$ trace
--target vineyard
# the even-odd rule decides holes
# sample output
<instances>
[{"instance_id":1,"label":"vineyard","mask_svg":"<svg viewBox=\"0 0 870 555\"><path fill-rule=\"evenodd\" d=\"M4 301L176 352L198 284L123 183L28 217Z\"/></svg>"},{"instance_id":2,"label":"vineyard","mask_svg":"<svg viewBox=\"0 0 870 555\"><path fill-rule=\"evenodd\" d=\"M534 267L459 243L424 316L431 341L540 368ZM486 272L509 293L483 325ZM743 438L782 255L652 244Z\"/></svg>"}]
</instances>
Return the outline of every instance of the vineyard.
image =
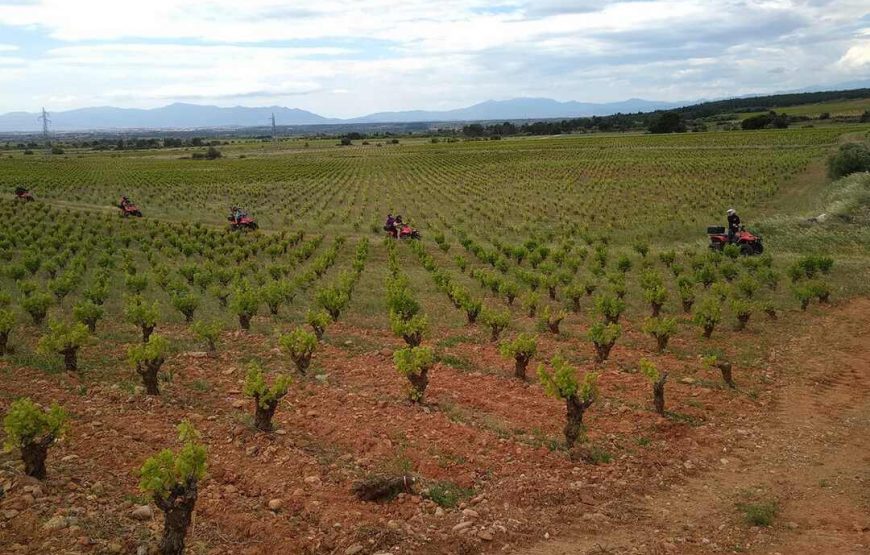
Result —
<instances>
[{"instance_id":1,"label":"vineyard","mask_svg":"<svg viewBox=\"0 0 870 555\"><path fill-rule=\"evenodd\" d=\"M746 132L541 138L443 143L415 140L338 146L332 141L236 142L223 146L220 160L196 160L184 149L128 153L67 149L63 156L14 154L0 159L0 375L0 408L8 450L0 460L0 550L4 553L182 553L346 553L472 553L517 550L556 534L573 519L604 527L609 500L698 471L723 442L718 430L763 414L773 396L764 367L764 348L847 295L861 292L868 265L866 226L844 219L827 227L807 228L804 210L791 210L790 197L811 198L823 209L866 187L866 178L854 175L821 194L793 189L846 137L867 133L865 125ZM723 224L729 206L765 235L766 254L746 258L732 245L717 253L707 249L706 226ZM387 212L400 213L423 234L420 241L388 239L382 228ZM231 205L244 207L261 224L258 232L229 231L225 217ZM142 219L120 218L114 203L123 193L145 212ZM27 186L37 201L25 203L6 193Z\"/></svg>"}]
</instances>

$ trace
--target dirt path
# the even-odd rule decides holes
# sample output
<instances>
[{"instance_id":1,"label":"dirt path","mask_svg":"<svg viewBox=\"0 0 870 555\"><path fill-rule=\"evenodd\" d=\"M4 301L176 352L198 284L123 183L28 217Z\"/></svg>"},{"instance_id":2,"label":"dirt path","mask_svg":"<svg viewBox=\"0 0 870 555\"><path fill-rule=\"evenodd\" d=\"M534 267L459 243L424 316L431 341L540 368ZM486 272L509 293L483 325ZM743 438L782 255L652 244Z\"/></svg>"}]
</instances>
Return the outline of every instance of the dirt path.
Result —
<instances>
[{"instance_id":1,"label":"dirt path","mask_svg":"<svg viewBox=\"0 0 870 555\"><path fill-rule=\"evenodd\" d=\"M731 446L725 449L716 468L642 497L617 500L603 511L613 524L603 527L586 519L564 537L546 542L527 552L534 555L569 555L616 553L704 553L727 552L779 554L870 554L870 336L870 299L858 299L836 309L822 319L805 337L795 337L768 355L770 377L781 389L769 419L732 430ZM738 503L775 503L779 509L770 528L748 525Z\"/></svg>"}]
</instances>

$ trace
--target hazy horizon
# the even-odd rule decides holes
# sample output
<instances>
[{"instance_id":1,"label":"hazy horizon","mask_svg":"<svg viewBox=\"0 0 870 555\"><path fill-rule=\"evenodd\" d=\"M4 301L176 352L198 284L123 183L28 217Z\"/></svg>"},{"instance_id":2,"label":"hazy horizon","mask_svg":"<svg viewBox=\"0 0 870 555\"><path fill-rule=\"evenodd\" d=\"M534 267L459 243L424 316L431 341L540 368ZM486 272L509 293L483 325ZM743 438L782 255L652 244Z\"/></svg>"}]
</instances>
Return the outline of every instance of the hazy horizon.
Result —
<instances>
[{"instance_id":1,"label":"hazy horizon","mask_svg":"<svg viewBox=\"0 0 870 555\"><path fill-rule=\"evenodd\" d=\"M863 1L784 0L708 2L697 0L602 1L450 0L436 4L415 0L397 4L380 0L354 4L329 0L314 3L253 0L244 4L222 0L199 5L170 0L130 2L39 0L0 0L0 113L37 111L44 104L51 112L98 106L153 108L178 102L223 106L283 106L310 111L325 117L346 118L384 111L456 109L488 100L533 97L605 103L635 98L670 102L770 93L865 79L870 75L870 5Z\"/></svg>"}]
</instances>

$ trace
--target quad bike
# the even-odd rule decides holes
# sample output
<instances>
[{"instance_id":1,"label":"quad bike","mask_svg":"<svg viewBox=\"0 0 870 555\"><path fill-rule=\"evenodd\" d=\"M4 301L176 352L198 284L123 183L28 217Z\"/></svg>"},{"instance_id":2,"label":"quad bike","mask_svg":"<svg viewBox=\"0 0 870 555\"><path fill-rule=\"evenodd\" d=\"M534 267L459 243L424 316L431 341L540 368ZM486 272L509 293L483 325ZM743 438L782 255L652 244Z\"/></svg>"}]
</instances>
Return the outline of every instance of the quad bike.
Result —
<instances>
[{"instance_id":1,"label":"quad bike","mask_svg":"<svg viewBox=\"0 0 870 555\"><path fill-rule=\"evenodd\" d=\"M237 220L231 215L227 218L230 223L230 228L233 230L249 230L253 231L258 229L258 225L256 221L251 217L246 215L242 216Z\"/></svg>"},{"instance_id":2,"label":"quad bike","mask_svg":"<svg viewBox=\"0 0 870 555\"><path fill-rule=\"evenodd\" d=\"M142 217L143 215L139 208L135 204L131 203L124 204L118 204L121 211L120 214L123 217Z\"/></svg>"},{"instance_id":3,"label":"quad bike","mask_svg":"<svg viewBox=\"0 0 870 555\"><path fill-rule=\"evenodd\" d=\"M761 237L746 230L742 225L740 229L735 235L732 244L736 244L740 249L740 254L748 256L762 254L764 250ZM710 249L720 251L724 249L725 245L729 244L728 234L724 226L711 226L707 228L707 233L710 239Z\"/></svg>"},{"instance_id":4,"label":"quad bike","mask_svg":"<svg viewBox=\"0 0 870 555\"><path fill-rule=\"evenodd\" d=\"M16 200L20 200L26 202L31 202L35 200L33 195L28 190L21 187L17 187L15 191Z\"/></svg>"},{"instance_id":5,"label":"quad bike","mask_svg":"<svg viewBox=\"0 0 870 555\"><path fill-rule=\"evenodd\" d=\"M400 239L407 239L418 240L422 238L418 230L407 225L403 225L400 227L395 227L391 229L384 227L390 237Z\"/></svg>"}]
</instances>

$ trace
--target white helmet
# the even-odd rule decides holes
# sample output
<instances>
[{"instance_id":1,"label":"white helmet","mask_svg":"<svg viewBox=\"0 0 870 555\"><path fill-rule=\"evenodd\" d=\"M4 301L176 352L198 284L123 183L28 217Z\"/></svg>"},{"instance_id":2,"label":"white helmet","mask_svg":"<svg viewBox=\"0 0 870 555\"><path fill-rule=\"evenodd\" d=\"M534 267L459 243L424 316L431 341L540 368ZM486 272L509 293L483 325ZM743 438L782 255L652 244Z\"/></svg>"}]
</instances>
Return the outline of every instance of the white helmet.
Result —
<instances>
[{"instance_id":1,"label":"white helmet","mask_svg":"<svg viewBox=\"0 0 870 555\"><path fill-rule=\"evenodd\" d=\"M735 209L731 208L729 208L726 213L730 215L736 213Z\"/></svg>"}]
</instances>

